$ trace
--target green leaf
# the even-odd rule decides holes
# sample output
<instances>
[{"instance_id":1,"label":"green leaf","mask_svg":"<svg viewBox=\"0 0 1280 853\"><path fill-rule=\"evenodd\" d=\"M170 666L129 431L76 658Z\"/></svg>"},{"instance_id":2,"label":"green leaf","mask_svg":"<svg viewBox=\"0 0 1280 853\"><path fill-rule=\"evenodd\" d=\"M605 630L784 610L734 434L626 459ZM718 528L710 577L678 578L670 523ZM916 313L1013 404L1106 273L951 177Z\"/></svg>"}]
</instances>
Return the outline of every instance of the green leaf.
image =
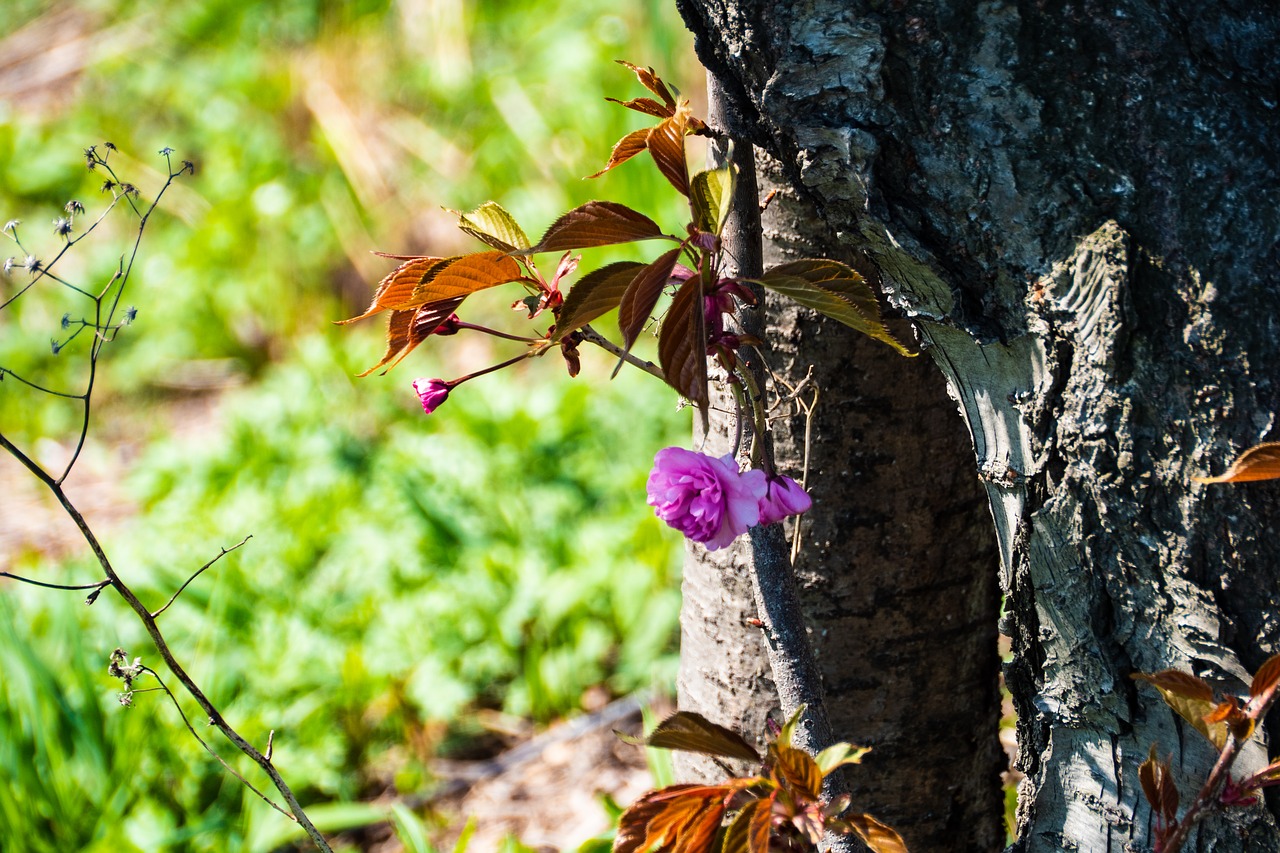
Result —
<instances>
[{"instance_id":1,"label":"green leaf","mask_svg":"<svg viewBox=\"0 0 1280 853\"><path fill-rule=\"evenodd\" d=\"M690 198L694 219L694 224L699 230L720 235L730 209L735 175L732 164L719 169L699 172L690 181Z\"/></svg>"},{"instance_id":2,"label":"green leaf","mask_svg":"<svg viewBox=\"0 0 1280 853\"><path fill-rule=\"evenodd\" d=\"M681 250L677 247L665 253L651 263L638 271L622 296L619 306L619 326L624 339L624 347L629 351L648 321L657 302L671 275Z\"/></svg>"},{"instance_id":3,"label":"green leaf","mask_svg":"<svg viewBox=\"0 0 1280 853\"><path fill-rule=\"evenodd\" d=\"M840 766L858 764L871 749L864 747L853 747L850 743L840 742L821 751L814 759L824 777Z\"/></svg>"},{"instance_id":4,"label":"green leaf","mask_svg":"<svg viewBox=\"0 0 1280 853\"><path fill-rule=\"evenodd\" d=\"M477 238L491 247L503 252L509 252L528 249L530 245L528 238L512 216L496 202L488 201L470 213L450 211L459 215L458 227L466 233Z\"/></svg>"},{"instance_id":5,"label":"green leaf","mask_svg":"<svg viewBox=\"0 0 1280 853\"><path fill-rule=\"evenodd\" d=\"M806 705L801 705L797 709L793 716L784 723L774 743L778 747L792 747L794 732L803 714L806 709Z\"/></svg>"},{"instance_id":6,"label":"green leaf","mask_svg":"<svg viewBox=\"0 0 1280 853\"><path fill-rule=\"evenodd\" d=\"M604 266L585 275L575 284L566 297L559 315L552 341L558 341L568 334L618 306L627 288L644 264L630 261L621 261Z\"/></svg>"},{"instance_id":7,"label":"green leaf","mask_svg":"<svg viewBox=\"0 0 1280 853\"><path fill-rule=\"evenodd\" d=\"M721 853L768 853L773 799L771 795L768 799L754 799L743 806L737 813L725 831Z\"/></svg>"},{"instance_id":8,"label":"green leaf","mask_svg":"<svg viewBox=\"0 0 1280 853\"><path fill-rule=\"evenodd\" d=\"M397 838L403 846L405 853L437 853L429 841L427 828L414 812L402 803L393 802L391 806L391 817Z\"/></svg>"},{"instance_id":9,"label":"green leaf","mask_svg":"<svg viewBox=\"0 0 1280 853\"><path fill-rule=\"evenodd\" d=\"M905 356L915 356L888 331L881 319L878 301L873 290L859 274L844 264L828 260L800 260L774 267L754 282L828 316L866 335L889 345Z\"/></svg>"},{"instance_id":10,"label":"green leaf","mask_svg":"<svg viewBox=\"0 0 1280 853\"><path fill-rule=\"evenodd\" d=\"M536 246L522 251L521 255L595 247L650 239L664 236L658 224L646 216L621 204L605 201L591 201L564 214L551 225Z\"/></svg>"},{"instance_id":11,"label":"green leaf","mask_svg":"<svg viewBox=\"0 0 1280 853\"><path fill-rule=\"evenodd\" d=\"M713 723L696 712L677 712L661 722L643 741L649 746L692 752L755 762L762 760L756 750L734 731Z\"/></svg>"},{"instance_id":12,"label":"green leaf","mask_svg":"<svg viewBox=\"0 0 1280 853\"><path fill-rule=\"evenodd\" d=\"M705 311L702 305L700 276L695 275L685 282L677 293L664 321L659 340L659 360L668 384L701 410L705 410L709 402L707 383Z\"/></svg>"}]
</instances>

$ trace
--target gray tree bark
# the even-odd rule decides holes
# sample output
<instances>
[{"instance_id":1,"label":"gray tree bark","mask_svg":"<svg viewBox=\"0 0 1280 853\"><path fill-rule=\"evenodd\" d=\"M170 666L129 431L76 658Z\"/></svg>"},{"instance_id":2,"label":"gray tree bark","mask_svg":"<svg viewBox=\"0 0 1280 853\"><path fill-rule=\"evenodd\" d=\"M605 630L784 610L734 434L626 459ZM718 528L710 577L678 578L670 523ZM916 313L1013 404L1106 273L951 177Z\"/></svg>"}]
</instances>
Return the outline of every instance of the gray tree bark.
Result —
<instances>
[{"instance_id":1,"label":"gray tree bark","mask_svg":"<svg viewBox=\"0 0 1280 853\"><path fill-rule=\"evenodd\" d=\"M1015 656L1005 673L1020 717L1019 850L1149 850L1151 815L1138 789L1136 769L1153 741L1170 754L1186 802L1211 766L1214 751L1129 674L1175 666L1240 692L1250 671L1280 647L1280 545L1271 530L1280 509L1280 486L1204 487L1189 477L1221 470L1238 451L1269 436L1280 396L1280 183L1275 146L1280 136L1280 15L1248 3L1066 2L680 0L703 62L723 81L742 120L736 130L772 156L801 213L775 225L779 249L868 260L898 307L913 319L967 426L998 539L1001 583ZM884 718L917 723L880 743L887 779L916 776L928 808L962 814L950 793L984 775L982 759L923 781L921 767L940 747L914 738L940 728L957 741L978 721L921 717L917 703L948 691L935 680L962 667L983 624L981 581L962 581L930 616L910 608L917 565L867 581L874 545L858 537L913 528L947 551L973 531L941 508L959 485L946 462L901 478L890 472L941 443L928 429L928 375L887 375L861 352L875 346L846 340L812 359L843 381L853 371L872 373L837 403L828 393L816 432L828 449L814 493L853 491L885 460L875 498L859 508L820 498L803 575L817 585L809 606L816 638L876 640L895 622L924 649L954 649L946 665L920 670L908 655L883 658L869 649L864 669L821 647L829 690L850 683L860 719L837 734L865 742ZM1274 803L1204 823L1190 850L1280 850ZM952 849L927 819L917 830L892 791L886 802L856 801L900 826L914 849ZM787 346L836 336L806 322L775 335L781 361L806 363ZM891 699L871 680L914 685L910 699ZM1242 772L1262 766L1267 749L1257 742L1238 764ZM879 414L871 399L902 409L901 421ZM881 587L859 606L839 598ZM904 482L923 486L913 497L899 498ZM969 696L955 694L952 707L971 709Z\"/></svg>"},{"instance_id":2,"label":"gray tree bark","mask_svg":"<svg viewBox=\"0 0 1280 853\"><path fill-rule=\"evenodd\" d=\"M894 825L914 851L990 851L1003 840L999 775L1005 763L996 737L999 718L996 559L987 508L973 471L963 428L952 416L941 377L921 358L913 362L834 323L807 316L785 302L771 301L763 309L768 321L766 357L770 369L795 387L814 369L805 399L817 388L821 398L811 425L800 415L774 421L773 439L781 471L801 477L807 430L811 435L809 481L816 505L803 519L804 546L795 567L826 689L826 708L837 738L873 747L863 764L846 772L854 806ZM693 545L685 570L679 705L756 736L764 735L763 717L780 702L756 617L749 573L765 555L745 539L712 555ZM830 240L800 199L775 184L781 176L775 164L767 164L761 178L779 191L765 217L768 264L798 257L831 256ZM736 429L732 416L714 415L703 451L719 455L729 450ZM714 776L719 771L704 760L683 758L682 773ZM729 244L730 254L749 264L749 249ZM713 110L714 126L733 123Z\"/></svg>"}]
</instances>

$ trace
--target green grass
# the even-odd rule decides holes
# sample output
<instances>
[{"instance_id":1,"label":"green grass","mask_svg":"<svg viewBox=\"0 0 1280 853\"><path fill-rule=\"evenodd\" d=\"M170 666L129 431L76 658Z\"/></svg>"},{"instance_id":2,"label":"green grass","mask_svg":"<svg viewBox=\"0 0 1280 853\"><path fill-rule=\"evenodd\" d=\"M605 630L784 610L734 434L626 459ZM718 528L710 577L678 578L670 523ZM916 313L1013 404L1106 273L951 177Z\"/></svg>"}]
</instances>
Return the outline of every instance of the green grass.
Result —
<instances>
[{"instance_id":1,"label":"green grass","mask_svg":"<svg viewBox=\"0 0 1280 853\"><path fill-rule=\"evenodd\" d=\"M26 248L47 259L59 245L47 224L71 197L100 212L102 173L86 173L79 149L111 139L123 177L154 193L163 145L196 162L154 219L125 299L139 317L108 350L97 388L95 436L134 448L123 490L141 509L132 521L100 531L118 570L155 606L204 562L251 534L245 546L219 560L161 620L178 656L238 729L261 747L274 729L276 762L304 800L335 826L373 814L354 802L382 791L428 791L430 758L475 749L475 710L489 707L544 723L575 710L585 689L601 684L618 694L673 679L679 544L644 507L643 480L654 451L688 434L669 392L639 374L605 383L605 356L584 351L585 375L571 382L552 358L463 386L436 415L424 417L408 385L415 375L454 377L503 356L462 337L426 346L388 377L352 378L381 354L378 323L339 330L329 321L358 312L389 265L368 250L445 253L471 248L443 210L499 200L536 236L562 210L597 196L626 202L675 228L681 204L653 169L631 164L594 183L579 179L602 166L614 141L644 120L602 100L640 94L616 57L654 65L695 94L702 83L673 10L661 3L344 3L85 0L73 8L99 51L36 110L0 101L0 219L19 218ZM117 645L160 668L139 625L109 591L87 609L76 595L7 584L0 588L0 845L6 851L219 851L272 849L286 823L216 764L189 736L161 693L142 693L123 709L105 663ZM0 313L0 365L52 386L75 390L84 379L83 340L55 357L48 344L87 302L45 282ZM0 430L24 443L75 436L77 409L7 381L0 385ZM63 268L81 286L105 284L135 225L117 216ZM211 367L244 384L222 394L209 427L169 434L170 412L193 403L178 387ZM59 564L28 554L14 568L50 581L81 582L99 573L83 556ZM505 293L467 305L493 324L509 324ZM194 724L242 773L260 779L183 703ZM10 13L11 33L45 6L21 1ZM403 842L423 846L409 815L395 814ZM12 295L27 279L20 270L0 282L0 299Z\"/></svg>"}]
</instances>

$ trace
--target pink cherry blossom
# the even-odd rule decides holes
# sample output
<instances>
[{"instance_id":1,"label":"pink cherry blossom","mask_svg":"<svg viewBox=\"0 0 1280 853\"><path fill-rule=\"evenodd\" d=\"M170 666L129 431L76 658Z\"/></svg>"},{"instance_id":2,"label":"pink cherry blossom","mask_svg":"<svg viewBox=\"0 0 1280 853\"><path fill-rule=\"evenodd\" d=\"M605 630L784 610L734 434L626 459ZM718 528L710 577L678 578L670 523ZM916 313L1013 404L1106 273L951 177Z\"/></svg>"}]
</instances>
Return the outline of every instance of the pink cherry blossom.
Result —
<instances>
[{"instance_id":1,"label":"pink cherry blossom","mask_svg":"<svg viewBox=\"0 0 1280 853\"><path fill-rule=\"evenodd\" d=\"M759 525L766 525L775 523L789 516L801 514L812 507L812 499L799 483L788 477L779 475L768 481L766 493L759 503Z\"/></svg>"},{"instance_id":2,"label":"pink cherry blossom","mask_svg":"<svg viewBox=\"0 0 1280 853\"><path fill-rule=\"evenodd\" d=\"M432 379L418 378L413 381L413 388L418 395L425 413L430 414L446 401L452 388L451 384L439 379Z\"/></svg>"},{"instance_id":3,"label":"pink cherry blossom","mask_svg":"<svg viewBox=\"0 0 1280 853\"><path fill-rule=\"evenodd\" d=\"M709 551L726 547L737 537L759 522L761 500L765 497L767 484L764 472L756 470L741 473L731 454L718 458L676 447L669 447L658 452L647 483L648 501L659 518L691 539L704 544Z\"/></svg>"}]
</instances>

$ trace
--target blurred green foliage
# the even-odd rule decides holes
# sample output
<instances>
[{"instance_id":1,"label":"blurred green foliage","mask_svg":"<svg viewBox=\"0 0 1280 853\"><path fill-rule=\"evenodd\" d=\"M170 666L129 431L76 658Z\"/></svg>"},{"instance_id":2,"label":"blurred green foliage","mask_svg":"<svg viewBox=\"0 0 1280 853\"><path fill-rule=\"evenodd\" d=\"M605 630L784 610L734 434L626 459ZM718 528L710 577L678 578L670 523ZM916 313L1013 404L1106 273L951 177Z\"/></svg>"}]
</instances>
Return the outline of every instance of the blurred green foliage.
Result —
<instances>
[{"instance_id":1,"label":"blurred green foliage","mask_svg":"<svg viewBox=\"0 0 1280 853\"><path fill-rule=\"evenodd\" d=\"M277 763L307 803L331 804L335 821L355 819L337 806L387 791L429 790L428 759L476 748L476 709L495 709L544 722L574 710L588 686L620 693L671 680L678 593L677 545L643 506L643 480L654 450L688 434L668 391L640 374L605 383L604 355L584 352L585 376L571 382L553 358L464 385L435 416L424 418L408 385L413 376L454 376L511 354L463 336L420 350L390 376L352 379L382 352L378 322L338 330L328 321L358 312L389 264L368 251L443 253L472 247L441 208L469 209L493 197L536 235L561 211L596 196L626 202L678 228L682 205L653 168L624 166L599 183L579 180L603 165L613 141L645 120L602 100L639 94L617 57L655 66L696 95L702 83L675 11L662 2L529 4L435 0L270 3L93 0L57 7L21 0L10 5L0 51L41 71L0 92L0 219L21 217L24 243L41 258L58 251L48 224L71 197L100 212L103 174L86 172L78 149L112 140L121 175L152 195L163 182L163 145L195 163L151 224L125 302L139 307L137 322L106 350L91 440L120 443L131 467L124 491L141 509L135 518L100 531L117 566L155 606L221 548L254 536L199 578L161 620L179 657L243 735L261 746L275 729ZM119 708L105 662L116 645L156 666L140 627L108 591L87 611L74 594L0 585L0 848L8 851L269 850L286 823L219 767L186 732L162 693L138 694L131 709ZM54 357L62 314L85 311L85 300L45 282L0 312L0 365L58 387L79 388L84 340ZM78 410L7 382L0 386L0 430L21 441L73 439ZM106 284L137 223L116 215L61 268L84 287ZM24 554L12 567L46 580L74 582L98 576L90 562ZM509 324L502 296L467 303ZM390 814L406 844L421 845L409 815ZM27 281L20 268L0 281L0 302ZM240 771L264 782L210 737Z\"/></svg>"}]
</instances>

